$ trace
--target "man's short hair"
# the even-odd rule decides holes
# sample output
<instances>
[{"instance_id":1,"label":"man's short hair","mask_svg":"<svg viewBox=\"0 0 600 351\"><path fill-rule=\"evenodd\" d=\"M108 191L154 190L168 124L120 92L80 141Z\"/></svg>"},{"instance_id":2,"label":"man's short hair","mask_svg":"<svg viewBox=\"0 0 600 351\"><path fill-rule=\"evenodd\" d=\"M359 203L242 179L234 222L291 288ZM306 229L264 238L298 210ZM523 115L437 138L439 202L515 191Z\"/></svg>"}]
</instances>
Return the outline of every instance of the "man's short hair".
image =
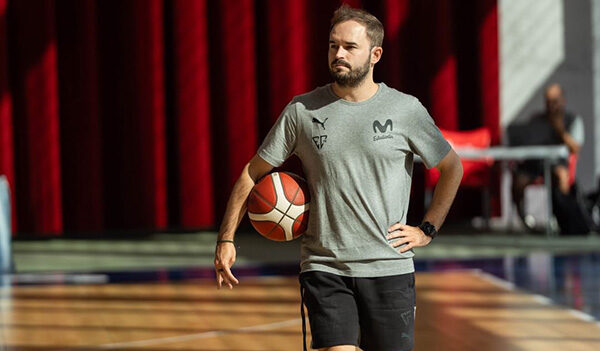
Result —
<instances>
[{"instance_id":1,"label":"man's short hair","mask_svg":"<svg viewBox=\"0 0 600 351\"><path fill-rule=\"evenodd\" d=\"M367 36L371 44L371 48L377 46L381 47L383 42L384 34L384 28L381 22L374 16L365 10L352 8L346 4L344 4L335 11L331 20L330 33L337 24L351 20L355 21L365 26Z\"/></svg>"}]
</instances>

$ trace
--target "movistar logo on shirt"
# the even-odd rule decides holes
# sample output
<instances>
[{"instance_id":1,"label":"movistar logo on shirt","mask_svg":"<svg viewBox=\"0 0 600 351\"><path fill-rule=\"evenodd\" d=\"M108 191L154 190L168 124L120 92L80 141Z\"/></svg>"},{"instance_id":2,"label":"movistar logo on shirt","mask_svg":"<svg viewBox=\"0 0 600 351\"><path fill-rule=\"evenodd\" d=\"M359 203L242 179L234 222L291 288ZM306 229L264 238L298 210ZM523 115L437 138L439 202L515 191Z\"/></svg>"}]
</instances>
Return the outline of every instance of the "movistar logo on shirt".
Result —
<instances>
[{"instance_id":1,"label":"movistar logo on shirt","mask_svg":"<svg viewBox=\"0 0 600 351\"><path fill-rule=\"evenodd\" d=\"M381 123L377 120L376 119L373 123L373 130L376 134L377 130L381 133L385 133L387 130L388 126L390 127L390 131L394 130L393 129L393 124L391 119L388 119L382 127Z\"/></svg>"},{"instance_id":2,"label":"movistar logo on shirt","mask_svg":"<svg viewBox=\"0 0 600 351\"><path fill-rule=\"evenodd\" d=\"M376 119L373 123L373 132L376 133L386 133L389 126L390 131L393 131L393 123L391 119L387 119L383 125L377 120ZM373 141L376 141L384 139L389 139L393 138L393 135L388 133L389 134L377 135L373 136Z\"/></svg>"}]
</instances>

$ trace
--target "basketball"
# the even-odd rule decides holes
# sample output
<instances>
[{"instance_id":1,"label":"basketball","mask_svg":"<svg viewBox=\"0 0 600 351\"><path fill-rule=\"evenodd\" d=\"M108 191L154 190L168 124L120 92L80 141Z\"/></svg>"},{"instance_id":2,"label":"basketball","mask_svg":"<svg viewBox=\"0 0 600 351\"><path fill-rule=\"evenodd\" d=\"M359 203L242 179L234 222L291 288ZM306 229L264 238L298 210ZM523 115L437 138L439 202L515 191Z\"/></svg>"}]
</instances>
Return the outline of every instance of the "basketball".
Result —
<instances>
[{"instance_id":1,"label":"basketball","mask_svg":"<svg viewBox=\"0 0 600 351\"><path fill-rule=\"evenodd\" d=\"M262 178L253 188L248 198L248 215L253 226L262 236L275 241L290 241L302 235L306 230L308 222L310 195L306 182L300 177L294 174L286 172L273 172Z\"/></svg>"}]
</instances>

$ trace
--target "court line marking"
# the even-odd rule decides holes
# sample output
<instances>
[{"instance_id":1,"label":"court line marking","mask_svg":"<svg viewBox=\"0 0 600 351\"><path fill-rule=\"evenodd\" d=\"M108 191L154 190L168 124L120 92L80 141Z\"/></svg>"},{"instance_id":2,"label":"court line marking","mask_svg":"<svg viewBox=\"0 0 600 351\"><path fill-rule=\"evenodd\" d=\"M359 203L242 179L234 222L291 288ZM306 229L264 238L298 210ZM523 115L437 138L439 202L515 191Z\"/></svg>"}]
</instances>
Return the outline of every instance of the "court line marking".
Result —
<instances>
[{"instance_id":1,"label":"court line marking","mask_svg":"<svg viewBox=\"0 0 600 351\"><path fill-rule=\"evenodd\" d=\"M48 273L20 273L7 275L12 285L22 286L26 286L30 284L65 284L67 285L72 284L76 285L81 284L105 284L109 282L109 277L105 274L96 274L64 273L55 273L52 272Z\"/></svg>"},{"instance_id":2,"label":"court line marking","mask_svg":"<svg viewBox=\"0 0 600 351\"><path fill-rule=\"evenodd\" d=\"M230 334L257 331L271 330L288 326L295 325L301 322L300 318L295 319L271 323L244 327L240 328L224 330L218 330L207 332L192 334L160 338L141 340L136 341L113 343L93 346L81 347L86 349L93 348L104 350L155 345L167 343L182 342L207 338Z\"/></svg>"},{"instance_id":3,"label":"court line marking","mask_svg":"<svg viewBox=\"0 0 600 351\"><path fill-rule=\"evenodd\" d=\"M558 307L565 310L570 314L579 319L585 321L590 322L600 328L600 322L593 316L584 312L568 307L559 304L547 297L540 294L533 293L519 289L511 282L493 275L480 269L474 269L472 273L495 285L511 291L517 291L525 293L532 296L538 302L543 305L549 305Z\"/></svg>"}]
</instances>

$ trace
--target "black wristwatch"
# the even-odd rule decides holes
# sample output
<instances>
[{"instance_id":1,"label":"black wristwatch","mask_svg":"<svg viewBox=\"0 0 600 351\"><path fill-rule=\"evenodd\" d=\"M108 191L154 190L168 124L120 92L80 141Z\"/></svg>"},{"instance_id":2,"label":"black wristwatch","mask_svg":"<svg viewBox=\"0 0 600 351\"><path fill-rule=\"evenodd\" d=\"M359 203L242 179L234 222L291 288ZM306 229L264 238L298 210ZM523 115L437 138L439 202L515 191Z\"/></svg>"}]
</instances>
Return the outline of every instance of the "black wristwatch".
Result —
<instances>
[{"instance_id":1,"label":"black wristwatch","mask_svg":"<svg viewBox=\"0 0 600 351\"><path fill-rule=\"evenodd\" d=\"M424 222L418 226L425 234L433 239L437 236L438 233L434 225L433 226L430 222L426 221L427 222Z\"/></svg>"}]
</instances>

